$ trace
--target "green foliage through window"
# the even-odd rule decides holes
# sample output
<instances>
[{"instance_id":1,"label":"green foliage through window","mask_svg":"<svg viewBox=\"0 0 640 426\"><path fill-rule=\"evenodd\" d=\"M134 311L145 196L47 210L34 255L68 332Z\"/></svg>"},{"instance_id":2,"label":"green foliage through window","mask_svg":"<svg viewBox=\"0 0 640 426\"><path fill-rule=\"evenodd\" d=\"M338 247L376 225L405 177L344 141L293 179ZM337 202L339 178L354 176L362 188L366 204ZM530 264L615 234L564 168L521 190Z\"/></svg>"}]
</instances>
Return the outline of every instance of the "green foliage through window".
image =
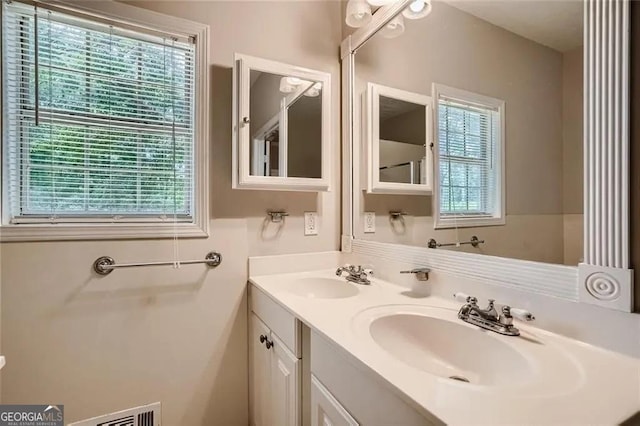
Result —
<instances>
[{"instance_id":1,"label":"green foliage through window","mask_svg":"<svg viewBox=\"0 0 640 426\"><path fill-rule=\"evenodd\" d=\"M10 164L12 206L16 216L42 215L51 216L109 216L172 215L191 216L193 209L193 146L194 47L191 43L118 29L102 24L41 10L35 16L33 8L17 5L6 8L3 25L7 73L9 132L4 149Z\"/></svg>"}]
</instances>

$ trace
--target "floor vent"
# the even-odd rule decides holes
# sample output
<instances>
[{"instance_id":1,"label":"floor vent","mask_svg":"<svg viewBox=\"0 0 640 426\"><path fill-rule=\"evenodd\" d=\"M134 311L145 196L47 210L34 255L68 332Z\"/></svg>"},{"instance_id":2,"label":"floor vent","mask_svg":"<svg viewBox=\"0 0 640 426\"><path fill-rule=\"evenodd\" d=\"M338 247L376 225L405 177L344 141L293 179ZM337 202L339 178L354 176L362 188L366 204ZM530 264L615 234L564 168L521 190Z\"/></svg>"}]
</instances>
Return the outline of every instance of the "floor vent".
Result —
<instances>
[{"instance_id":1,"label":"floor vent","mask_svg":"<svg viewBox=\"0 0 640 426\"><path fill-rule=\"evenodd\" d=\"M69 424L68 426L161 426L161 406L160 402L147 405L133 408L77 422Z\"/></svg>"}]
</instances>

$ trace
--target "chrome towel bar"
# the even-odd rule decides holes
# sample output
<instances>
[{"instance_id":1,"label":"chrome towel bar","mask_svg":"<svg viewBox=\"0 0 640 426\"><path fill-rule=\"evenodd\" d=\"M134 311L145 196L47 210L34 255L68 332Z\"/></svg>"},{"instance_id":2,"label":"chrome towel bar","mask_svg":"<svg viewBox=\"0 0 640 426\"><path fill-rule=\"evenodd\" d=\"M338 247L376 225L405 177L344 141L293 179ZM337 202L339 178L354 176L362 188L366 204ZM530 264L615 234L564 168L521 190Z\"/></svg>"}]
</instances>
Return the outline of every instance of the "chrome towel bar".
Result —
<instances>
[{"instance_id":1,"label":"chrome towel bar","mask_svg":"<svg viewBox=\"0 0 640 426\"><path fill-rule=\"evenodd\" d=\"M207 254L203 260L170 261L147 262L131 263L116 264L114 259L108 256L102 256L96 259L93 264L93 270L100 275L109 275L114 269L121 268L151 266L164 266L177 264L181 265L196 264L205 264L209 267L214 268L220 265L222 261L222 256L219 252L212 251Z\"/></svg>"},{"instance_id":2,"label":"chrome towel bar","mask_svg":"<svg viewBox=\"0 0 640 426\"><path fill-rule=\"evenodd\" d=\"M485 240L479 240L477 236L472 236L470 241L455 243L439 243L433 238L428 241L428 248L433 248L433 249L441 247L455 246L464 245L472 245L475 249L481 244L485 243Z\"/></svg>"}]
</instances>

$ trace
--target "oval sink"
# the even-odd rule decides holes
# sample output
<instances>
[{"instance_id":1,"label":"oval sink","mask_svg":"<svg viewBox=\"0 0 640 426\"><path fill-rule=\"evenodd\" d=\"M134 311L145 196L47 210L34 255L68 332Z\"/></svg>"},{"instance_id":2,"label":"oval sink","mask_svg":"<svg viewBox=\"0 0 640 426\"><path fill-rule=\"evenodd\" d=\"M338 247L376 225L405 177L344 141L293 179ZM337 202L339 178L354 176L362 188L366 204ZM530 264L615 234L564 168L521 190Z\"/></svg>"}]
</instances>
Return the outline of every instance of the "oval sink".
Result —
<instances>
[{"instance_id":1,"label":"oval sink","mask_svg":"<svg viewBox=\"0 0 640 426\"><path fill-rule=\"evenodd\" d=\"M468 383L487 386L514 385L527 382L535 378L535 366L521 353L498 337L491 336L491 332L466 326L465 324L415 313L398 313L380 317L370 322L369 331L374 341L383 349L399 360L410 366L441 377Z\"/></svg>"},{"instance_id":2,"label":"oval sink","mask_svg":"<svg viewBox=\"0 0 640 426\"><path fill-rule=\"evenodd\" d=\"M395 361L409 368L404 374L409 376L423 374L437 377L440 384L446 386L464 387L468 391L481 391L499 397L504 392L516 392L520 395L548 397L572 392L584 383L584 373L574 356L555 343L551 336L540 330L528 330L527 326L519 324L521 336L503 336L463 322L457 318L457 310L442 307L419 305L382 305L363 310L353 318L354 336L376 358L375 351L386 354L387 361L383 365L391 365Z\"/></svg>"},{"instance_id":3,"label":"oval sink","mask_svg":"<svg viewBox=\"0 0 640 426\"><path fill-rule=\"evenodd\" d=\"M347 282L343 279L319 277L309 277L294 280L288 283L285 287L285 291L302 297L327 299L344 298L355 296L359 292L355 285Z\"/></svg>"}]
</instances>

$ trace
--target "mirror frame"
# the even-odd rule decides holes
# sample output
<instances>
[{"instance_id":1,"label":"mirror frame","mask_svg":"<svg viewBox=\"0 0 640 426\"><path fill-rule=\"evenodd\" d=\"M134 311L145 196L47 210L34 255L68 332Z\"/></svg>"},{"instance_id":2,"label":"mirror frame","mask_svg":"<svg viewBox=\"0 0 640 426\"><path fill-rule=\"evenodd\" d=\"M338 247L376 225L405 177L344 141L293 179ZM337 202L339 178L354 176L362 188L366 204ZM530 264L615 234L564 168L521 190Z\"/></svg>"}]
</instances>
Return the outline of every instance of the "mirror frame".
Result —
<instances>
[{"instance_id":1,"label":"mirror frame","mask_svg":"<svg viewBox=\"0 0 640 426\"><path fill-rule=\"evenodd\" d=\"M236 53L234 57L233 78L232 132L233 139L232 146L232 189L241 189L319 192L330 190L331 172L331 131L332 127L331 106L331 77L329 73ZM250 74L251 70L296 77L306 80L321 82L323 86L321 94L322 104L321 111L322 115L321 158L321 178L288 177L280 176L259 176L251 175L250 152L252 147L249 122L245 122L244 118L249 118L250 98ZM286 114L280 111L280 126L287 126Z\"/></svg>"},{"instance_id":2,"label":"mirror frame","mask_svg":"<svg viewBox=\"0 0 640 426\"><path fill-rule=\"evenodd\" d=\"M402 262L411 259L417 264L487 282L496 285L626 312L633 311L633 271L630 267L629 205L630 201L629 139L629 67L630 63L629 0L619 0L611 3L592 0L584 0L584 211L584 261L576 267L458 252L433 250L421 247L404 246L355 239L355 228L360 225L360 150L356 140L358 129L355 112L355 55L358 49L410 4L412 0L399 0L377 10L370 22L346 38L341 45L342 122L343 132L342 150L343 220L342 250Z\"/></svg>"},{"instance_id":3,"label":"mirror frame","mask_svg":"<svg viewBox=\"0 0 640 426\"><path fill-rule=\"evenodd\" d=\"M433 154L432 150L433 142L433 110L431 96L419 94L374 83L368 82L366 91L363 95L363 103L364 107L362 111L363 123L363 139L366 145L367 169L367 193L386 194L419 195L431 195L433 188ZM425 107L425 144L426 184L420 184L388 182L381 181L379 169L380 163L380 122L379 118L380 112L379 100L381 96L387 97L423 106Z\"/></svg>"}]
</instances>

